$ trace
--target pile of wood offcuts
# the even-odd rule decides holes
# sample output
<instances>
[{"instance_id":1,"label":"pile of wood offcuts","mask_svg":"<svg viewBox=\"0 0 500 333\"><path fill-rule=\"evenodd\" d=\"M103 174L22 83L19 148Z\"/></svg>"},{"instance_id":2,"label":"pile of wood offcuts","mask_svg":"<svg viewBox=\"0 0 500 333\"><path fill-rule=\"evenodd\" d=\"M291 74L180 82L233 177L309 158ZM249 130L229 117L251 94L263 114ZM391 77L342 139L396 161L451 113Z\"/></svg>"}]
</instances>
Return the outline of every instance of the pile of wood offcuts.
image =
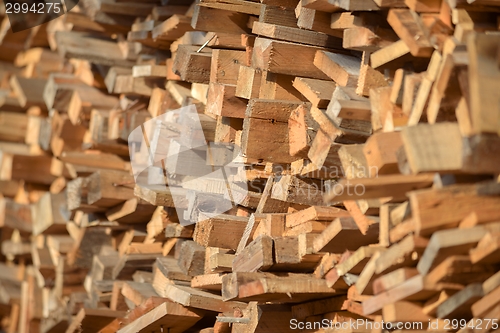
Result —
<instances>
[{"instance_id":1,"label":"pile of wood offcuts","mask_svg":"<svg viewBox=\"0 0 500 333\"><path fill-rule=\"evenodd\" d=\"M71 11L43 25L13 33L3 2L0 7L0 325L5 333L136 333L404 332L500 332L500 18L500 0L196 0L81 0ZM240 167L221 181L203 174L234 162ZM187 151L171 136L175 134L204 145ZM163 157L136 172L148 159L137 152ZM141 134L142 146L128 145L135 132ZM221 209L219 203L228 202L228 192L237 203ZM189 163L194 154L202 163Z\"/></svg>"}]
</instances>

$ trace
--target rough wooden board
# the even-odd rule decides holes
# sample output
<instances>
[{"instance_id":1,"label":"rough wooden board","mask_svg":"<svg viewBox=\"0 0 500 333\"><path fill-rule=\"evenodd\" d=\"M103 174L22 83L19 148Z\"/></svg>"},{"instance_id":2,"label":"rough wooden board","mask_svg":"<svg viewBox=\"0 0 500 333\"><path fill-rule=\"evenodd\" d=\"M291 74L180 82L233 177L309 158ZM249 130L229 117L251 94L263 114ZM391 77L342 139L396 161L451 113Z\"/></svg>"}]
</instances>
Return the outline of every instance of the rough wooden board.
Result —
<instances>
[{"instance_id":1,"label":"rough wooden board","mask_svg":"<svg viewBox=\"0 0 500 333\"><path fill-rule=\"evenodd\" d=\"M319 108L323 108L327 107L336 86L333 82L329 81L296 77L293 82L293 86L303 95L304 95L310 103L314 106Z\"/></svg>"},{"instance_id":2,"label":"rough wooden board","mask_svg":"<svg viewBox=\"0 0 500 333\"><path fill-rule=\"evenodd\" d=\"M341 253L346 250L355 250L362 245L375 244L378 240L378 233L373 229L371 233L363 235L352 218L345 217L336 218L314 241L314 245L313 246L314 252L322 252Z\"/></svg>"},{"instance_id":3,"label":"rough wooden board","mask_svg":"<svg viewBox=\"0 0 500 333\"><path fill-rule=\"evenodd\" d=\"M467 39L467 47L469 54L469 70L470 104L471 115L473 128L476 133L483 132L487 132L498 133L498 125L500 120L498 106L496 102L495 94L491 90L500 73L495 58L497 54L498 36L471 33Z\"/></svg>"},{"instance_id":4,"label":"rough wooden board","mask_svg":"<svg viewBox=\"0 0 500 333\"><path fill-rule=\"evenodd\" d=\"M421 275L417 275L387 291L381 293L371 298L363 303L363 310L365 314L371 314L382 309L384 305L393 303L402 300L410 300L415 301L427 299L438 293L443 289L454 289L461 288L454 285L438 285L430 286L426 284L424 279Z\"/></svg>"},{"instance_id":5,"label":"rough wooden board","mask_svg":"<svg viewBox=\"0 0 500 333\"><path fill-rule=\"evenodd\" d=\"M499 218L498 214L498 210L492 207L498 207L498 198L494 196L477 196L477 186L467 184L465 185L455 185L449 186L436 190L425 190L410 192L408 196L410 200L412 215L417 225L417 231L423 236L428 235L444 226L451 227L455 227L468 215L479 207L478 212L484 212L484 216L481 219L485 221L493 221Z\"/></svg>"},{"instance_id":6,"label":"rough wooden board","mask_svg":"<svg viewBox=\"0 0 500 333\"><path fill-rule=\"evenodd\" d=\"M358 80L361 63L360 59L352 56L323 51L317 51L314 60L314 65L317 67L340 86L354 86Z\"/></svg>"},{"instance_id":7,"label":"rough wooden board","mask_svg":"<svg viewBox=\"0 0 500 333\"><path fill-rule=\"evenodd\" d=\"M119 333L136 332L149 332L153 330L158 331L162 329L167 329L173 332L183 332L192 326L201 319L201 315L180 305L172 302L165 302L150 311L136 319L118 331Z\"/></svg>"},{"instance_id":8,"label":"rough wooden board","mask_svg":"<svg viewBox=\"0 0 500 333\"><path fill-rule=\"evenodd\" d=\"M229 249L236 249L242 236L248 222L248 218L228 215L226 216L222 215L216 218L211 218L197 223L195 227L193 238L196 242L205 247L210 246L219 247Z\"/></svg>"},{"instance_id":9,"label":"rough wooden board","mask_svg":"<svg viewBox=\"0 0 500 333\"><path fill-rule=\"evenodd\" d=\"M417 268L421 274L425 274L429 272L431 268L435 266L450 254L467 254L470 249L474 247L487 232L485 228L479 227L467 229L454 229L437 231L432 235L428 245L425 250L417 266Z\"/></svg>"},{"instance_id":10,"label":"rough wooden board","mask_svg":"<svg viewBox=\"0 0 500 333\"><path fill-rule=\"evenodd\" d=\"M252 30L252 33L265 37L290 42L300 43L315 46L327 48L337 49L341 48L341 39L319 32L311 31L302 29L259 22L254 22Z\"/></svg>"},{"instance_id":11,"label":"rough wooden board","mask_svg":"<svg viewBox=\"0 0 500 333\"><path fill-rule=\"evenodd\" d=\"M258 37L255 41L252 58L252 66L265 70L276 73L300 76L325 80L329 78L321 71L312 64L317 50L321 48L279 41ZM300 59L296 57L298 55Z\"/></svg>"},{"instance_id":12,"label":"rough wooden board","mask_svg":"<svg viewBox=\"0 0 500 333\"><path fill-rule=\"evenodd\" d=\"M390 9L388 17L388 22L401 39L404 40L410 49L411 54L415 56L428 57L432 54L433 49L427 35L426 27L423 24L419 15L407 9ZM414 37L418 35L418 38Z\"/></svg>"},{"instance_id":13,"label":"rough wooden board","mask_svg":"<svg viewBox=\"0 0 500 333\"><path fill-rule=\"evenodd\" d=\"M341 180L336 185L338 189L333 188L330 192L325 195L325 201L331 201L354 200L376 198L380 198L390 196L400 198L410 191L420 188L426 188L432 186L435 177L433 174L409 175L393 175L383 176L376 178L362 178L346 180ZM359 187L358 192L355 191L356 187Z\"/></svg>"},{"instance_id":14,"label":"rough wooden board","mask_svg":"<svg viewBox=\"0 0 500 333\"><path fill-rule=\"evenodd\" d=\"M232 272L244 272L265 271L272 267L274 262L273 257L273 239L263 234L255 239L249 244L233 259Z\"/></svg>"}]
</instances>

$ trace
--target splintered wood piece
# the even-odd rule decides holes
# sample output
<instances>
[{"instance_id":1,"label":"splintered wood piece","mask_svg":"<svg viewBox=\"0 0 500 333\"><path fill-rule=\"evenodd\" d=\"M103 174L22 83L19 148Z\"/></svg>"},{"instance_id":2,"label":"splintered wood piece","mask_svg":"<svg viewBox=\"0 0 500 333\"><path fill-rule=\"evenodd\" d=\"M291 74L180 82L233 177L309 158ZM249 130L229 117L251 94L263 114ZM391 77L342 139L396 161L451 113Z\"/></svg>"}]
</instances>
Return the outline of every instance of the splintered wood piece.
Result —
<instances>
[{"instance_id":1,"label":"splintered wood piece","mask_svg":"<svg viewBox=\"0 0 500 333\"><path fill-rule=\"evenodd\" d=\"M432 45L428 38L428 34L427 29L424 25L419 15L408 9L390 9L387 20L396 33L408 46L412 55L418 57L430 57L433 51Z\"/></svg>"},{"instance_id":2,"label":"splintered wood piece","mask_svg":"<svg viewBox=\"0 0 500 333\"><path fill-rule=\"evenodd\" d=\"M252 66L258 68L275 73L306 77L327 80L330 78L326 75L313 64L314 58L317 50L321 50L320 48L287 42L279 41L258 37L255 41L252 58Z\"/></svg>"},{"instance_id":3,"label":"splintered wood piece","mask_svg":"<svg viewBox=\"0 0 500 333\"><path fill-rule=\"evenodd\" d=\"M317 51L314 58L314 65L340 86L353 86L357 83L361 64L360 59L352 56L322 51Z\"/></svg>"},{"instance_id":4,"label":"splintered wood piece","mask_svg":"<svg viewBox=\"0 0 500 333\"><path fill-rule=\"evenodd\" d=\"M405 196L406 192L421 188L431 187L434 182L435 178L434 174L408 175L386 175L375 178L361 178L346 180L343 179L336 183L333 187L325 196L325 202L379 198L388 197L401 198Z\"/></svg>"},{"instance_id":5,"label":"splintered wood piece","mask_svg":"<svg viewBox=\"0 0 500 333\"><path fill-rule=\"evenodd\" d=\"M322 252L341 253L347 250L353 251L364 245L373 244L377 243L378 239L378 232L374 232L376 229L369 229L369 232L365 235L363 235L352 218L346 217L341 217L336 219L319 235L318 235L314 241L313 249L315 253Z\"/></svg>"},{"instance_id":6,"label":"splintered wood piece","mask_svg":"<svg viewBox=\"0 0 500 333\"><path fill-rule=\"evenodd\" d=\"M159 331L163 329L166 329L173 333L176 332L183 332L197 323L202 317L200 314L181 305L171 302L164 302L143 315L138 317L119 330L117 331L120 333L143 332Z\"/></svg>"},{"instance_id":7,"label":"splintered wood piece","mask_svg":"<svg viewBox=\"0 0 500 333\"><path fill-rule=\"evenodd\" d=\"M233 260L232 269L233 272L245 272L266 271L274 264L273 255L273 238L263 235L258 237L245 247Z\"/></svg>"},{"instance_id":8,"label":"splintered wood piece","mask_svg":"<svg viewBox=\"0 0 500 333\"><path fill-rule=\"evenodd\" d=\"M259 22L254 22L252 32L257 35L285 41L305 44L333 49L341 49L342 45L340 39L321 32L312 31L291 27Z\"/></svg>"}]
</instances>

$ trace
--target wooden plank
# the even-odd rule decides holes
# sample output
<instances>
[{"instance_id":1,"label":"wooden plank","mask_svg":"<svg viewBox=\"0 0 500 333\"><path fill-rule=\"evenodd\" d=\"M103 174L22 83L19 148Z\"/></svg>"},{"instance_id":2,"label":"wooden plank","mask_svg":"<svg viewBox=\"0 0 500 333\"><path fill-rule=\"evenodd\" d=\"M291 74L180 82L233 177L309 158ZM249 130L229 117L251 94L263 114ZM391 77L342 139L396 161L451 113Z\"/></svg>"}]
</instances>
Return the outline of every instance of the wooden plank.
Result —
<instances>
[{"instance_id":1,"label":"wooden plank","mask_svg":"<svg viewBox=\"0 0 500 333\"><path fill-rule=\"evenodd\" d=\"M327 107L336 86L335 83L328 81L312 79L296 77L293 82L293 85L300 93L306 97L309 102L314 106L319 108L323 108Z\"/></svg>"},{"instance_id":2,"label":"wooden plank","mask_svg":"<svg viewBox=\"0 0 500 333\"><path fill-rule=\"evenodd\" d=\"M387 18L389 23L396 33L408 45L411 55L421 57L430 57L433 51L432 45L427 36L428 36L426 29L419 15L408 9L391 9ZM414 37L418 35L418 39Z\"/></svg>"},{"instance_id":3,"label":"wooden plank","mask_svg":"<svg viewBox=\"0 0 500 333\"><path fill-rule=\"evenodd\" d=\"M120 333L135 332L144 332L159 331L164 328L168 328L172 332L182 332L191 327L201 319L201 315L194 311L190 310L179 304L171 302L164 302L153 309L132 321L127 325L119 330Z\"/></svg>"},{"instance_id":4,"label":"wooden plank","mask_svg":"<svg viewBox=\"0 0 500 333\"><path fill-rule=\"evenodd\" d=\"M195 6L191 23L192 27L196 30L218 32L240 34L248 33L250 29L247 28L248 16L247 14L237 13L231 11L200 6ZM217 16L217 20L212 19Z\"/></svg>"},{"instance_id":5,"label":"wooden plank","mask_svg":"<svg viewBox=\"0 0 500 333\"><path fill-rule=\"evenodd\" d=\"M426 188L432 186L434 179L434 174L423 174L410 176L402 175L389 175L376 178L363 178L347 180L342 180L335 185L325 196L325 201L337 201L366 199L393 196L399 198L409 191L419 188ZM360 189L355 193L356 186Z\"/></svg>"},{"instance_id":6,"label":"wooden plank","mask_svg":"<svg viewBox=\"0 0 500 333\"><path fill-rule=\"evenodd\" d=\"M206 247L208 246L219 247L229 249L236 249L248 222L248 218L237 216L222 215L222 216L201 221L196 224L193 239L199 244Z\"/></svg>"},{"instance_id":7,"label":"wooden plank","mask_svg":"<svg viewBox=\"0 0 500 333\"><path fill-rule=\"evenodd\" d=\"M497 212L493 207L498 206L498 198L493 196L477 196L477 188L473 185L453 185L437 190L426 190L411 192L409 194L412 215L416 222L418 231L422 235L429 235L440 228L457 226L463 219L480 205L483 216L481 219L485 221L493 221L498 219Z\"/></svg>"},{"instance_id":8,"label":"wooden plank","mask_svg":"<svg viewBox=\"0 0 500 333\"><path fill-rule=\"evenodd\" d=\"M432 236L417 266L418 271L422 274L427 274L431 269L431 268L438 264L448 256L451 254L457 255L462 254L467 254L471 248L475 247L479 241L487 232L483 227L476 227L475 228L465 229L453 229L437 231Z\"/></svg>"},{"instance_id":9,"label":"wooden plank","mask_svg":"<svg viewBox=\"0 0 500 333\"><path fill-rule=\"evenodd\" d=\"M259 22L254 22L252 30L252 33L265 37L290 42L300 43L310 45L327 48L337 49L341 49L341 39L319 32L305 30L291 27Z\"/></svg>"},{"instance_id":10,"label":"wooden plank","mask_svg":"<svg viewBox=\"0 0 500 333\"><path fill-rule=\"evenodd\" d=\"M346 55L323 51L317 51L314 60L314 65L340 86L351 86L357 84L361 62L358 58L352 56Z\"/></svg>"},{"instance_id":11,"label":"wooden plank","mask_svg":"<svg viewBox=\"0 0 500 333\"><path fill-rule=\"evenodd\" d=\"M257 37L255 41L252 58L252 66L258 68L272 72L277 73L327 80L329 78L313 64L314 57L316 52L319 48L313 46L309 46ZM299 60L295 55L300 56Z\"/></svg>"},{"instance_id":12,"label":"wooden plank","mask_svg":"<svg viewBox=\"0 0 500 333\"><path fill-rule=\"evenodd\" d=\"M498 133L499 114L498 109L494 104L493 96L491 92L492 85L498 78L500 73L495 59L497 52L498 36L489 36L482 34L471 34L467 41L467 48L469 55L469 70L470 108L473 128L476 133L481 132L485 132Z\"/></svg>"},{"instance_id":13,"label":"wooden plank","mask_svg":"<svg viewBox=\"0 0 500 333\"><path fill-rule=\"evenodd\" d=\"M273 264L273 241L271 237L263 235L255 239L249 244L233 259L232 272L244 272L267 271Z\"/></svg>"},{"instance_id":14,"label":"wooden plank","mask_svg":"<svg viewBox=\"0 0 500 333\"><path fill-rule=\"evenodd\" d=\"M313 246L314 252L322 252L341 253L347 250L355 250L361 246L376 243L378 240L378 234L373 230L365 235L363 235L352 218L346 217L338 217L314 240L314 244Z\"/></svg>"}]
</instances>

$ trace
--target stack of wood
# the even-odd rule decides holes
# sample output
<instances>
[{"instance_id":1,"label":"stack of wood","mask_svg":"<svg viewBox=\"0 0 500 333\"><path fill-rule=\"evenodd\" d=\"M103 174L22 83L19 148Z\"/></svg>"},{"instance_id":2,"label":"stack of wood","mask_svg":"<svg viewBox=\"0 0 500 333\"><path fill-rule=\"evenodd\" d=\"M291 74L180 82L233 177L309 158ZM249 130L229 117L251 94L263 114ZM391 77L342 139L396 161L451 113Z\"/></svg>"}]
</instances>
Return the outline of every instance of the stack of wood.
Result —
<instances>
[{"instance_id":1,"label":"stack of wood","mask_svg":"<svg viewBox=\"0 0 500 333\"><path fill-rule=\"evenodd\" d=\"M499 0L202 0L193 4L190 0L82 0L70 13L32 29L12 34L5 11L0 13L0 229L1 233L0 302L1 327L8 333L85 332L182 332L217 333L286 332L299 328L309 332L337 332L336 324L363 323L342 326L344 332L385 332L380 326L369 327L368 323L422 323L420 331L498 332L500 313L500 118L497 88L500 81ZM138 162L127 142L133 130L189 104L196 108L207 144L228 144L241 148L222 152L207 168L237 160L246 167L233 177L247 188L235 207L216 217L204 198L222 196L221 184L207 179L193 184L204 193L183 186L182 181L206 169L174 160L175 173L166 180L165 165L157 162L138 183L130 164ZM144 150L169 157L176 147L161 145L170 128L158 125ZM173 199L173 186L183 201Z\"/></svg>"}]
</instances>

